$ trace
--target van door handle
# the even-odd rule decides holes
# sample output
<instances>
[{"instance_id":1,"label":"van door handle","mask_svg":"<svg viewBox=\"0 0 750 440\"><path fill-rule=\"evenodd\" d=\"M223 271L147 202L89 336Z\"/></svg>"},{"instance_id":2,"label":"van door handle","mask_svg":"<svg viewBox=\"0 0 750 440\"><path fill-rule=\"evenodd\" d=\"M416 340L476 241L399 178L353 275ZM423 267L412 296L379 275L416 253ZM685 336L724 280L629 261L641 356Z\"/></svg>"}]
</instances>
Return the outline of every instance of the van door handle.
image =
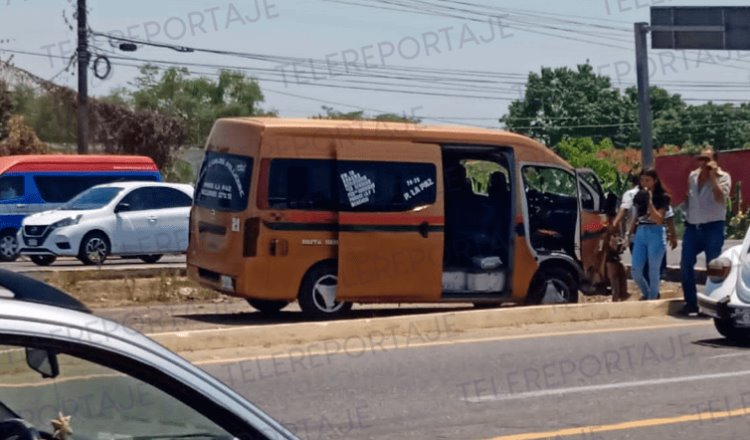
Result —
<instances>
[{"instance_id":1,"label":"van door handle","mask_svg":"<svg viewBox=\"0 0 750 440\"><path fill-rule=\"evenodd\" d=\"M149 216L148 219L149 222L155 222L157 221L157 217L153 216Z\"/></svg>"},{"instance_id":2,"label":"van door handle","mask_svg":"<svg viewBox=\"0 0 750 440\"><path fill-rule=\"evenodd\" d=\"M419 232L422 237L427 238L429 234L429 222L425 221L419 224Z\"/></svg>"}]
</instances>

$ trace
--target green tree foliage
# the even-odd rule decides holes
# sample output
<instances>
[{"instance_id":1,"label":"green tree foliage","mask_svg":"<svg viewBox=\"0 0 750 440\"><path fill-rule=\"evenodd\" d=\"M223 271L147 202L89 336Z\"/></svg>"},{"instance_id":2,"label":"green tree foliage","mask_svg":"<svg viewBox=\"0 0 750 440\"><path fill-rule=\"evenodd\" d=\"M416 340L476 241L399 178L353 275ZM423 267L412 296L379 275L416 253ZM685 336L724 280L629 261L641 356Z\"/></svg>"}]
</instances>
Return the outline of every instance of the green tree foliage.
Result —
<instances>
[{"instance_id":1,"label":"green tree foliage","mask_svg":"<svg viewBox=\"0 0 750 440\"><path fill-rule=\"evenodd\" d=\"M134 90L117 89L106 98L111 102L126 102L137 110L157 112L180 117L185 120L188 128L188 143L192 145L203 145L216 119L222 117L245 116L275 116L275 113L262 110L259 105L265 100L257 81L241 73L227 70L221 72L216 80L209 79L205 77L192 77L186 69L171 68L163 71L152 65L141 67L140 76L133 81Z\"/></svg>"},{"instance_id":2,"label":"green tree foliage","mask_svg":"<svg viewBox=\"0 0 750 440\"><path fill-rule=\"evenodd\" d=\"M316 115L311 118L316 119L343 120L369 120L387 122L421 123L419 118L412 116L407 116L406 114L400 115L393 113L384 113L373 116L372 117L365 115L364 111L342 112L328 106L321 106L325 113Z\"/></svg>"},{"instance_id":3,"label":"green tree foliage","mask_svg":"<svg viewBox=\"0 0 750 440\"><path fill-rule=\"evenodd\" d=\"M507 114L501 119L508 129L531 136L553 147L557 146L566 138L591 138L595 144L610 138L615 148L640 147L639 108L636 88L628 88L622 92L613 86L608 77L595 74L591 65L583 64L574 69L566 68L542 68L541 73L529 73L524 99L513 101ZM650 98L653 120L654 145L696 145L709 144L720 150L741 148L750 142L750 103L739 105L706 103L699 105L687 105L679 94L672 94L660 87L651 87Z\"/></svg>"},{"instance_id":4,"label":"green tree foliage","mask_svg":"<svg viewBox=\"0 0 750 440\"><path fill-rule=\"evenodd\" d=\"M632 134L620 124L632 118L632 103L624 99L619 91L612 87L609 77L594 74L591 64L582 64L575 70L566 67L554 69L543 67L540 74L529 73L524 99L515 101L510 105L508 114L501 119L510 130L526 134L538 139L551 146L558 145L565 137L591 137L596 143L608 137L624 147Z\"/></svg>"},{"instance_id":5,"label":"green tree foliage","mask_svg":"<svg viewBox=\"0 0 750 440\"><path fill-rule=\"evenodd\" d=\"M599 177L606 190L611 190L616 188L618 181L618 171L614 163L602 157L601 153L614 149L614 146L611 140L605 139L598 143L591 138L565 138L557 145L556 152L573 166L576 168L585 168L592 169Z\"/></svg>"}]
</instances>

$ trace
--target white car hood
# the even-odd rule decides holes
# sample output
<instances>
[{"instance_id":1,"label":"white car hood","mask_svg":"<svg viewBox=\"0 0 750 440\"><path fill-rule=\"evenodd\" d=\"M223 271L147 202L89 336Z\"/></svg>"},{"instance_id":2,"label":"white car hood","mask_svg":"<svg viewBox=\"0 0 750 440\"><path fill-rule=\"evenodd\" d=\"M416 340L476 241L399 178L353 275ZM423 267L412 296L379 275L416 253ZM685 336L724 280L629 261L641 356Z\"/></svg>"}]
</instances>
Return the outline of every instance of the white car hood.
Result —
<instances>
[{"instance_id":1,"label":"white car hood","mask_svg":"<svg viewBox=\"0 0 750 440\"><path fill-rule=\"evenodd\" d=\"M42 212L28 216L23 221L23 225L33 226L38 225L46 226L67 218L74 218L88 211L64 210L52 210Z\"/></svg>"}]
</instances>

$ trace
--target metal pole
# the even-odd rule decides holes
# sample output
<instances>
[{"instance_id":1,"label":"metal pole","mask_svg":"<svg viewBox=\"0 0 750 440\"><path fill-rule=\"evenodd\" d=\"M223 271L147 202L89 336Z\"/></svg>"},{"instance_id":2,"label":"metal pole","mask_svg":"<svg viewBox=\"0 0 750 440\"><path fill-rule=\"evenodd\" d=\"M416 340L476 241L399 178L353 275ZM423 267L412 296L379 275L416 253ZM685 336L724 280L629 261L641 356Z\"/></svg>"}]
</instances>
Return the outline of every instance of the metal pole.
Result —
<instances>
[{"instance_id":1,"label":"metal pole","mask_svg":"<svg viewBox=\"0 0 750 440\"><path fill-rule=\"evenodd\" d=\"M641 135L642 153L642 165L643 169L653 167L654 163L653 143L652 134L652 117L650 103L650 90L648 66L648 56L647 35L649 31L648 23L635 23L634 27L636 47L636 62L639 108L639 114Z\"/></svg>"},{"instance_id":2,"label":"metal pole","mask_svg":"<svg viewBox=\"0 0 750 440\"><path fill-rule=\"evenodd\" d=\"M88 154L89 130L88 91L88 67L90 59L90 54L88 50L87 32L86 7L86 0L78 0L77 7L77 25L78 43L77 47L78 69L78 98L77 121L77 146L79 154Z\"/></svg>"}]
</instances>

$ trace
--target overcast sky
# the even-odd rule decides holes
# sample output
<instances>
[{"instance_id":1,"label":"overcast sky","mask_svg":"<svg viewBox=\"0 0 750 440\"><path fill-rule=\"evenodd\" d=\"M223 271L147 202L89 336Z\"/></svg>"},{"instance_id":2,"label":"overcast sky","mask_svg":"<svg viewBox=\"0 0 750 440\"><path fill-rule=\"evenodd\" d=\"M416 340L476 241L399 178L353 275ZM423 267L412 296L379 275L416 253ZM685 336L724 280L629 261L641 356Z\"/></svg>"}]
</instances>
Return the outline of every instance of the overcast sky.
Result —
<instances>
[{"instance_id":1,"label":"overcast sky","mask_svg":"<svg viewBox=\"0 0 750 440\"><path fill-rule=\"evenodd\" d=\"M599 72L610 75L617 85L626 86L635 82L632 23L649 20L649 6L747 5L747 1L591 0L466 0L451 3L456 7L470 4L543 13L548 17L570 20L563 25L580 32L558 31L554 22L499 12L483 21L382 10L322 0L89 0L91 29L176 45L276 56L320 59L349 71L356 76L334 75L322 68L311 73L309 64L294 66L271 61L201 53L182 53L170 49L142 46L134 53L118 52L118 56L193 64L191 70L211 75L217 71L213 66L198 67L194 64L226 65L265 69L268 80L260 80L267 101L262 106L289 117L306 117L320 112L321 105L330 105L343 110L367 109L369 113L381 111L412 114L426 119L498 127L497 118L505 112L509 101L521 95L520 77L543 66L574 66L588 61ZM75 46L75 31L70 29L64 17L72 20L73 5L70 0L0 0L0 57L7 60L12 54L1 49L49 54L45 56L13 54L15 64L45 78L75 87L75 69L60 74L65 65ZM652 83L665 85L689 99L750 99L750 94L737 84L750 84L750 53L702 52L673 53L652 51ZM484 91L481 83L471 83L463 89L446 91L437 83L398 87L411 93L384 92L385 85L370 76L384 66L388 68L411 67L442 69L437 78L446 75L445 70L492 72L493 92ZM138 70L117 63L136 65L140 62L116 60L110 78L92 81L91 94L100 95L131 81ZM106 38L95 39L99 54L115 51ZM736 83L733 89L721 88L728 83ZM702 83L682 88L684 82ZM360 87L353 91L341 85Z\"/></svg>"}]
</instances>

